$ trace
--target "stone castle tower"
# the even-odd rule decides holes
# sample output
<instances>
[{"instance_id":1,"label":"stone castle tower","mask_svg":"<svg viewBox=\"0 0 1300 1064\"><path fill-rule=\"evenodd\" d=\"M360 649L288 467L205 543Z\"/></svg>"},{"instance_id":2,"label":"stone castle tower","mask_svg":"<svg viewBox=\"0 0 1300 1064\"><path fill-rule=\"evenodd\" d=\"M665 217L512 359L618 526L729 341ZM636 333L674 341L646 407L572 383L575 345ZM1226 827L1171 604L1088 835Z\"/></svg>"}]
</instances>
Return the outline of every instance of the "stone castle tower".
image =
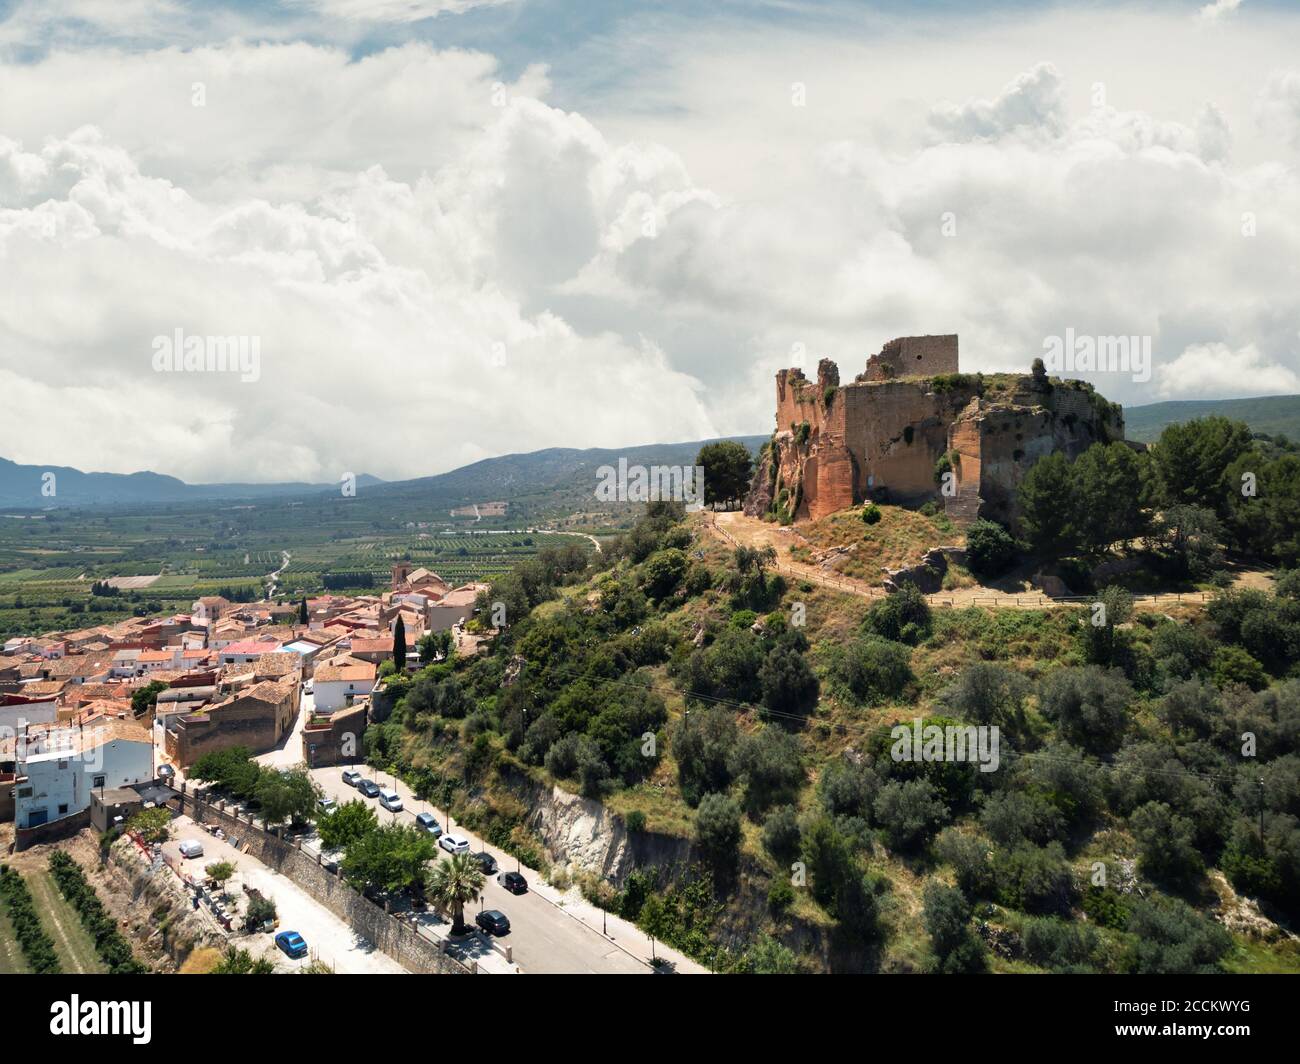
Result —
<instances>
[{"instance_id":1,"label":"stone castle tower","mask_svg":"<svg viewBox=\"0 0 1300 1064\"><path fill-rule=\"evenodd\" d=\"M959 368L957 335L901 337L886 343L852 382L841 385L839 367L828 358L820 361L815 384L799 369L783 369L776 374L776 431L761 460L745 504L745 513L787 520L815 519L870 499L914 505L936 500L956 521L967 522L980 515L1015 525L1015 491L1026 470L1041 456L1059 451L1075 456L1094 442L1123 439L1123 413L1083 381L1061 381L1025 374L962 374Z\"/></svg>"}]
</instances>

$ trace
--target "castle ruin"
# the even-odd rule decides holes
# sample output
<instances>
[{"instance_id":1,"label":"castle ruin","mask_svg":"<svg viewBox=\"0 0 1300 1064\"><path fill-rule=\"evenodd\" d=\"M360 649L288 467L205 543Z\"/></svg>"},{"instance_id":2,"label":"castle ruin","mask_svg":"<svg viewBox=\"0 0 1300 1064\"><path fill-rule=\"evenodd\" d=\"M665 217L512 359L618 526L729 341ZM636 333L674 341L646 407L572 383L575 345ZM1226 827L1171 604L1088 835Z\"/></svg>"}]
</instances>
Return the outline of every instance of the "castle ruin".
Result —
<instances>
[{"instance_id":1,"label":"castle ruin","mask_svg":"<svg viewBox=\"0 0 1300 1064\"><path fill-rule=\"evenodd\" d=\"M1121 407L1105 400L1087 382L1049 378L1041 370L1030 374L963 374L959 368L957 335L902 337L886 343L852 382L841 384L838 365L822 358L814 383L798 368L777 372L777 429L761 458L745 503L746 514L789 520L815 519L871 499L916 506L933 500L960 524L985 516L1015 527L1015 491L1029 466L1045 455L1062 451L1073 458L1093 443L1124 439Z\"/></svg>"}]
</instances>

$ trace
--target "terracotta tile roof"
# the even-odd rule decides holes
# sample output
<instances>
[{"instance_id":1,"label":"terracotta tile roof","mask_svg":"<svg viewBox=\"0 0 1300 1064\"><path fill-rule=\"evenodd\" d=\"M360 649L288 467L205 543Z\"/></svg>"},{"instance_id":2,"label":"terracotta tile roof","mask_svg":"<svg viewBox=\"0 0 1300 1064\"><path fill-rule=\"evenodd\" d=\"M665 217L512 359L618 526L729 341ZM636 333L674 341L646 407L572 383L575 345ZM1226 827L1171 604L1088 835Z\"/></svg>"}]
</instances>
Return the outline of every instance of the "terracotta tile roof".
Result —
<instances>
[{"instance_id":1,"label":"terracotta tile roof","mask_svg":"<svg viewBox=\"0 0 1300 1064\"><path fill-rule=\"evenodd\" d=\"M279 642L274 640L263 641L257 638L251 638L232 643L221 649L220 654L225 655L257 655L273 652L279 648Z\"/></svg>"},{"instance_id":2,"label":"terracotta tile roof","mask_svg":"<svg viewBox=\"0 0 1300 1064\"><path fill-rule=\"evenodd\" d=\"M270 652L260 655L254 663L254 674L260 676L283 676L300 671L302 664L301 655L291 652Z\"/></svg>"},{"instance_id":3,"label":"terracotta tile roof","mask_svg":"<svg viewBox=\"0 0 1300 1064\"><path fill-rule=\"evenodd\" d=\"M314 682L360 682L373 681L377 675L377 668L372 664L363 662L352 664L326 664L317 667L314 674Z\"/></svg>"}]
</instances>

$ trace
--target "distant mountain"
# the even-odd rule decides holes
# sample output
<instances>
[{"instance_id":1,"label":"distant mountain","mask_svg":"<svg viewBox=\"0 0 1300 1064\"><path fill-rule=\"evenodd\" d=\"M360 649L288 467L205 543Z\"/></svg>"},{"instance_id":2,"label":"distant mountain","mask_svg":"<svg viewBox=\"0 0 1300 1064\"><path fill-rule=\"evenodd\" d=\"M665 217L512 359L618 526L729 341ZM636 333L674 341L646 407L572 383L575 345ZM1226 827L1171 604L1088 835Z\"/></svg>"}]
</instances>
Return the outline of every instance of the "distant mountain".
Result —
<instances>
[{"instance_id":1,"label":"distant mountain","mask_svg":"<svg viewBox=\"0 0 1300 1064\"><path fill-rule=\"evenodd\" d=\"M691 466L706 441L600 449L554 448L487 459L442 474L390 483L368 475L358 476L358 495L350 504L372 512L374 518L455 523L449 512L455 508L499 500L509 502L507 515L491 522L508 524L596 509L597 469L626 459L629 465ZM129 474L87 473L68 467L21 465L0 458L0 508L99 505L141 505L239 499L265 500L317 495L339 496L339 485L296 483L191 485L173 477L147 472ZM756 454L768 436L732 437ZM42 495L43 475L53 472L56 494Z\"/></svg>"},{"instance_id":2,"label":"distant mountain","mask_svg":"<svg viewBox=\"0 0 1300 1064\"><path fill-rule=\"evenodd\" d=\"M0 458L0 506L29 508L102 504L138 504L295 495L339 490L336 484L281 483L265 484L188 484L174 477L147 471L128 474L84 472L71 467L22 465ZM358 487L372 487L384 482L367 474L357 477Z\"/></svg>"},{"instance_id":3,"label":"distant mountain","mask_svg":"<svg viewBox=\"0 0 1300 1064\"><path fill-rule=\"evenodd\" d=\"M1253 432L1275 436L1281 434L1300 442L1300 394L1238 399L1164 402L1146 405L1124 407L1126 437L1146 443L1155 440L1166 425L1208 416L1221 416L1245 422Z\"/></svg>"},{"instance_id":4,"label":"distant mountain","mask_svg":"<svg viewBox=\"0 0 1300 1064\"><path fill-rule=\"evenodd\" d=\"M495 457L431 477L385 483L364 493L364 500L389 512L418 508L432 510L423 519L445 520L452 508L503 499L510 504L505 524L598 509L595 494L600 466L617 466L621 458L631 466L692 466L704 441L669 443L606 449L550 448L534 452ZM769 436L731 437L756 455Z\"/></svg>"}]
</instances>

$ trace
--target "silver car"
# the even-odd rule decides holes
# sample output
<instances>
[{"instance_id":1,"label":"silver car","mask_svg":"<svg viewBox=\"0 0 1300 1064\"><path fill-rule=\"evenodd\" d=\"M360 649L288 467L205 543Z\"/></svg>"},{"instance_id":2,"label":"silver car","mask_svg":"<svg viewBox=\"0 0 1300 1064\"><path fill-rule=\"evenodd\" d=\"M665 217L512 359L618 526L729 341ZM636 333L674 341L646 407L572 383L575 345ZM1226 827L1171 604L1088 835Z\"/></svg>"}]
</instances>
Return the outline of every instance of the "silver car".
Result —
<instances>
[{"instance_id":1,"label":"silver car","mask_svg":"<svg viewBox=\"0 0 1300 1064\"><path fill-rule=\"evenodd\" d=\"M465 836L454 833L441 835L438 841L439 846L449 853L456 854L468 852L470 848L469 840Z\"/></svg>"}]
</instances>

